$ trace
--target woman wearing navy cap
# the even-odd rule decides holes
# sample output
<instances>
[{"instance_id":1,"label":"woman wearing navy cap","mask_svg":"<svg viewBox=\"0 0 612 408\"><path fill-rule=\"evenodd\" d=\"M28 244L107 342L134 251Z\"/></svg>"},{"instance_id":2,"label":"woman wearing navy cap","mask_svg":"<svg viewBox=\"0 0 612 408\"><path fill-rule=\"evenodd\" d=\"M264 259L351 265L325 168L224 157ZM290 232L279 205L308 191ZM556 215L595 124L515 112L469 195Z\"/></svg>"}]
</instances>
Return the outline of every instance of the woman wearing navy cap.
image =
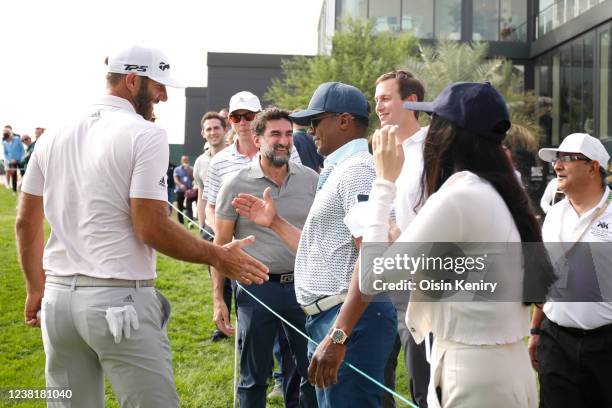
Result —
<instances>
[{"instance_id":1,"label":"woman wearing navy cap","mask_svg":"<svg viewBox=\"0 0 612 408\"><path fill-rule=\"evenodd\" d=\"M388 250L385 256L417 245L405 243L488 243L484 246L495 252L495 243L542 242L541 232L527 195L516 179L513 169L502 148L501 142L510 126L508 110L502 96L488 83L457 83L449 85L432 103L406 102L404 108L433 114L424 146L424 163L421 206L415 219ZM428 394L428 407L537 407L536 379L531 369L527 349L523 340L529 333L529 308L522 300L524 286L527 282L520 245L503 245L515 251L516 256L489 255L487 265L506 271L498 283L506 292L520 294L504 302L462 301L416 301L425 294L412 292L406 322L418 344L432 331L434 339L431 354L431 379ZM373 217L364 235L364 242L386 242L389 228L387 222L395 193L395 182L403 164L403 151L396 143L394 127L386 127L374 133L373 144L378 176L370 195Z\"/></svg>"}]
</instances>

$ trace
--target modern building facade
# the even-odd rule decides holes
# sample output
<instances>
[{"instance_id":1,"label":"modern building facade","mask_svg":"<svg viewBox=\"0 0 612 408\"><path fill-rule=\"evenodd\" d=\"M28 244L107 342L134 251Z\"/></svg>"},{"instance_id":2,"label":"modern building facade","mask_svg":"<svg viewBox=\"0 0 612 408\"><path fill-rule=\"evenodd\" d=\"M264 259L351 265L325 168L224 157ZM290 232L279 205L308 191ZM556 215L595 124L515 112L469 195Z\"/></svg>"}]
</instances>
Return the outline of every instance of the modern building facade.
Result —
<instances>
[{"instance_id":1,"label":"modern building facade","mask_svg":"<svg viewBox=\"0 0 612 408\"><path fill-rule=\"evenodd\" d=\"M540 122L546 134L545 145L558 145L564 136L574 132L587 132L603 140L612 139L612 4L612 0L374 0L324 0L319 27L319 52L329 52L331 36L340 26L344 18L372 19L377 31L410 32L426 43L442 39L465 41L488 41L489 56L509 58L524 74L525 88L534 90L538 97Z\"/></svg>"},{"instance_id":2,"label":"modern building facade","mask_svg":"<svg viewBox=\"0 0 612 408\"><path fill-rule=\"evenodd\" d=\"M186 112L184 154L188 155L192 162L202 153L204 143L201 135L200 120L204 113L210 110L218 111L228 106L231 96L240 91L247 90L252 92L260 98L263 106L269 105L269 101L265 100L264 95L274 78L282 77L281 61L293 57L289 55L252 54L236 53L222 53L208 52L207 56L208 78L208 87L191 87L186 89Z\"/></svg>"},{"instance_id":3,"label":"modern building facade","mask_svg":"<svg viewBox=\"0 0 612 408\"><path fill-rule=\"evenodd\" d=\"M441 39L489 42L489 57L504 57L510 59L518 70L524 73L525 89L533 89L538 97L539 120L546 135L543 145L558 145L563 137L573 132L587 132L612 145L612 15L612 0L324 0L319 21L319 53L329 53L331 49L331 38L346 17L374 20L376 31L411 32L427 45ZM281 60L291 56L208 53L208 88L188 88L185 135L185 154L198 155L203 144L199 133L199 119L206 110L223 108L232 93L247 88L261 96L274 78L282 77Z\"/></svg>"}]
</instances>

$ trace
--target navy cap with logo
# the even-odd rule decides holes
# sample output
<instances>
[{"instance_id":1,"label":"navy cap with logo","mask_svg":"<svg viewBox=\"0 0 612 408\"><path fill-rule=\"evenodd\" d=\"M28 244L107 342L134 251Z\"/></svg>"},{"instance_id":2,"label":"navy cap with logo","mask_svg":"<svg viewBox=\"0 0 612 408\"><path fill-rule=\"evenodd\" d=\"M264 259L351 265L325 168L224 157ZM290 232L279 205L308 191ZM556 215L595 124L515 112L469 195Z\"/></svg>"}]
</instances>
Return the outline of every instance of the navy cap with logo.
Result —
<instances>
[{"instance_id":1,"label":"navy cap with logo","mask_svg":"<svg viewBox=\"0 0 612 408\"><path fill-rule=\"evenodd\" d=\"M505 102L501 94L488 82L480 83L459 82L448 85L432 102L404 102L404 108L415 111L421 111L434 114L451 122L455 125L474 134L496 141L502 141L511 125L509 113Z\"/></svg>"},{"instance_id":2,"label":"navy cap with logo","mask_svg":"<svg viewBox=\"0 0 612 408\"><path fill-rule=\"evenodd\" d=\"M294 122L300 125L309 125L312 118L323 113L346 113L367 119L370 112L370 106L365 96L360 90L353 86L338 82L328 82L320 85L315 91L310 101L307 109L293 113L289 116Z\"/></svg>"}]
</instances>

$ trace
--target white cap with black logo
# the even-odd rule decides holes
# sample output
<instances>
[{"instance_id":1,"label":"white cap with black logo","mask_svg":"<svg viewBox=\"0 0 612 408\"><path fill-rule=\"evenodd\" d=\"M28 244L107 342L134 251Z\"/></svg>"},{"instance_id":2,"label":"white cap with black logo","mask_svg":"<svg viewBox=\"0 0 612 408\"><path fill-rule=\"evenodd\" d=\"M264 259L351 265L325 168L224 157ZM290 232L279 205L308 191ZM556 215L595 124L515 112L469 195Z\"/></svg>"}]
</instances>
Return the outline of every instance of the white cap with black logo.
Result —
<instances>
[{"instance_id":1,"label":"white cap with black logo","mask_svg":"<svg viewBox=\"0 0 612 408\"><path fill-rule=\"evenodd\" d=\"M185 88L182 84L175 80L170 75L171 67L165 54L156 49L139 45L134 45L123 50L108 58L108 72L114 73L125 74L132 73L141 76L145 76L161 84L172 87L179 88Z\"/></svg>"}]
</instances>

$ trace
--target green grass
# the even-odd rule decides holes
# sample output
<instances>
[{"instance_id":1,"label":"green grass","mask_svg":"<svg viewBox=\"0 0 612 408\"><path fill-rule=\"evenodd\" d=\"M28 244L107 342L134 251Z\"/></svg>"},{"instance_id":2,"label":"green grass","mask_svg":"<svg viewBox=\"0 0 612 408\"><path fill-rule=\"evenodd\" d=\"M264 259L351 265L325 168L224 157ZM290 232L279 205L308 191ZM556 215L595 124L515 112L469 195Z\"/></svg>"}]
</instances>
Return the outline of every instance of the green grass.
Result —
<instances>
[{"instance_id":1,"label":"green grass","mask_svg":"<svg viewBox=\"0 0 612 408\"><path fill-rule=\"evenodd\" d=\"M233 339L215 343L209 340L214 328L212 317L211 283L205 266L178 261L159 255L157 288L172 302L172 317L167 328L173 353L174 372L178 393L182 407L216 407L223 408L232 406L233 360ZM45 387L44 374L45 361L40 330L27 327L23 322L23 304L25 297L24 283L16 255L14 232L16 197L8 190L0 185L0 391L5 393L7 388L41 388ZM409 395L402 357L398 369L398 391L404 395ZM0 397L0 407L39 407L43 405L39 402L6 403ZM106 389L106 407L119 407L108 383ZM282 402L268 402L268 407L283 407Z\"/></svg>"}]
</instances>

